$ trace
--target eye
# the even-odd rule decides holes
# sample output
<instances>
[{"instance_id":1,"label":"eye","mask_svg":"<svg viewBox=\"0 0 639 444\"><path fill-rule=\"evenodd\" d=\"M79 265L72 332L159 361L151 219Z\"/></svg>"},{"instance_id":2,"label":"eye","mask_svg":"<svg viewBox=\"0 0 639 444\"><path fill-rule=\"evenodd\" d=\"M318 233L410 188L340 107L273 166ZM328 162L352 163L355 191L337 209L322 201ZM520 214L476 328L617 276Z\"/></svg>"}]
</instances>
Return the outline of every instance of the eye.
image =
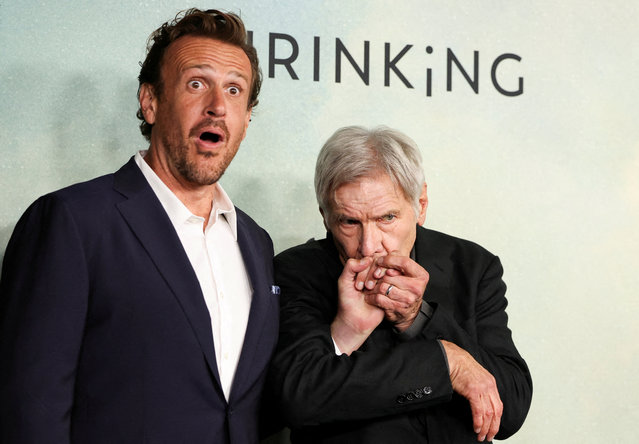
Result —
<instances>
[{"instance_id":1,"label":"eye","mask_svg":"<svg viewBox=\"0 0 639 444\"><path fill-rule=\"evenodd\" d=\"M390 213L388 214L383 216L379 219L383 222L392 222L396 217L396 215L392 213Z\"/></svg>"},{"instance_id":2,"label":"eye","mask_svg":"<svg viewBox=\"0 0 639 444\"><path fill-rule=\"evenodd\" d=\"M360 222L357 220L352 218L342 217L338 219L339 224L340 224L344 226L351 226L356 225Z\"/></svg>"},{"instance_id":3,"label":"eye","mask_svg":"<svg viewBox=\"0 0 639 444\"><path fill-rule=\"evenodd\" d=\"M189 87L193 89L198 90L204 88L204 83L198 80L192 80L188 82Z\"/></svg>"},{"instance_id":4,"label":"eye","mask_svg":"<svg viewBox=\"0 0 639 444\"><path fill-rule=\"evenodd\" d=\"M237 86L230 86L228 89L229 94L233 96L239 95L241 91Z\"/></svg>"}]
</instances>

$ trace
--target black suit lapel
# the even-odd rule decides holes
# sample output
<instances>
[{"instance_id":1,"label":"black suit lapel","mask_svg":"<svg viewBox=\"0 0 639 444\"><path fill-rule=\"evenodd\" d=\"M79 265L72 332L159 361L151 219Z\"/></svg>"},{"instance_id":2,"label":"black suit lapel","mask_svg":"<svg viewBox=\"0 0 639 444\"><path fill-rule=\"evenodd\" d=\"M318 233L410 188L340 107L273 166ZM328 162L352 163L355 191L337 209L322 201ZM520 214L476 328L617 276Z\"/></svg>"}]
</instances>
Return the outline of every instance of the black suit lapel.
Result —
<instances>
[{"instance_id":1,"label":"black suit lapel","mask_svg":"<svg viewBox=\"0 0 639 444\"><path fill-rule=\"evenodd\" d=\"M181 306L198 340L210 369L219 385L220 381L215 357L210 316L203 297L199 282L174 228L162 206L133 159L115 173L114 189L129 198L118 205L118 209L154 263Z\"/></svg>"},{"instance_id":2,"label":"black suit lapel","mask_svg":"<svg viewBox=\"0 0 639 444\"><path fill-rule=\"evenodd\" d=\"M442 251L438 251L438 245L432 240L428 231L418 225L415 246L416 261L429 273L429 281L423 298L428 302L434 302L446 308L450 313L454 313L454 302L451 296L451 280L453 264L449 257L442 255Z\"/></svg>"}]
</instances>

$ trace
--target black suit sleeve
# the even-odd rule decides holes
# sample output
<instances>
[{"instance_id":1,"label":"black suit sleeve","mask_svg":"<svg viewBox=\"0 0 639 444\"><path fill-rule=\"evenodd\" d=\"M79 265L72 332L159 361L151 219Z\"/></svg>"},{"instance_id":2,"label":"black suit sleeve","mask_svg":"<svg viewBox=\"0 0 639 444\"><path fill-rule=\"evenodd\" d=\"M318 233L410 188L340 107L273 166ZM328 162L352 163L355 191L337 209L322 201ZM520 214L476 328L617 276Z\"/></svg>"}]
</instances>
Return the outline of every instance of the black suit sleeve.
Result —
<instances>
[{"instance_id":1,"label":"black suit sleeve","mask_svg":"<svg viewBox=\"0 0 639 444\"><path fill-rule=\"evenodd\" d=\"M454 291L458 300L468 301L464 305L453 308L446 304L438 304L434 311L433 318L424 328L422 338L429 339L435 337L447 340L456 344L467 351L485 368L495 377L501 400L505 406L497 439L505 439L515 433L522 425L530 407L532 395L532 381L527 365L517 350L513 342L506 312L507 301L505 297L506 286L502 279L503 269L498 257L490 255L482 255L472 258L473 267L467 267L459 276L464 275L464 279L458 278L453 281ZM428 287L424 299L429 300ZM466 405L466 400L460 400Z\"/></svg>"},{"instance_id":2,"label":"black suit sleeve","mask_svg":"<svg viewBox=\"0 0 639 444\"><path fill-rule=\"evenodd\" d=\"M398 341L391 328L378 328L360 349L350 355L336 355L330 332L330 326L336 313L337 281L341 268L336 271L321 254L314 256L303 249L282 253L275 260L276 281L281 288L281 325L279 345L272 363L271 384L279 400L279 406L288 425L293 428L342 421L375 418L428 407L449 400L452 394L446 361L437 339Z\"/></svg>"},{"instance_id":3,"label":"black suit sleeve","mask_svg":"<svg viewBox=\"0 0 639 444\"><path fill-rule=\"evenodd\" d=\"M84 254L74 221L64 204L54 197L45 197L37 201L18 222L5 253L0 289L0 443L70 443L70 422L76 369L83 334L89 284Z\"/></svg>"}]
</instances>

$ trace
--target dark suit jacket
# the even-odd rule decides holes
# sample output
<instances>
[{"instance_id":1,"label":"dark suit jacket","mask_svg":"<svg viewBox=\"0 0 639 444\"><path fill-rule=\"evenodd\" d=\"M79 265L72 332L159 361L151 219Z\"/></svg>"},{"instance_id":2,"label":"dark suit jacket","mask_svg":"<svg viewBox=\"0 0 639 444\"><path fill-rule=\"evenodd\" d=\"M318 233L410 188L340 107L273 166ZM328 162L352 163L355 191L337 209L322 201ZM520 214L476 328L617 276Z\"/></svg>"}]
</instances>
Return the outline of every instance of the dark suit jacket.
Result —
<instances>
[{"instance_id":1,"label":"dark suit jacket","mask_svg":"<svg viewBox=\"0 0 639 444\"><path fill-rule=\"evenodd\" d=\"M216 364L210 317L195 274L171 222L133 159L115 173L38 198L18 222L5 254L0 289L0 440L1 444L32 443L55 444L198 443L257 442L258 408L268 362L276 343L278 323L278 299L273 290L272 260L273 248L269 235L244 213L237 209L238 240L253 290L248 327L229 401L224 398Z\"/></svg>"},{"instance_id":2,"label":"dark suit jacket","mask_svg":"<svg viewBox=\"0 0 639 444\"><path fill-rule=\"evenodd\" d=\"M526 365L513 344L507 323L505 291L500 260L476 244L417 226L415 258L431 275L423 298L435 308L432 318L416 338L403 341L385 321L377 327L360 349L349 356L336 356L329 327L337 312L337 280L343 269L331 237L292 248L278 255L275 260L276 279L282 290L280 340L272 365L271 380L286 422L292 428L292 442L309 443L471 443L476 442L468 401L452 392L445 356L438 340L442 338L455 343L466 350L495 377L504 408L498 439L505 439L520 428L528 412L532 393L531 379Z\"/></svg>"}]
</instances>

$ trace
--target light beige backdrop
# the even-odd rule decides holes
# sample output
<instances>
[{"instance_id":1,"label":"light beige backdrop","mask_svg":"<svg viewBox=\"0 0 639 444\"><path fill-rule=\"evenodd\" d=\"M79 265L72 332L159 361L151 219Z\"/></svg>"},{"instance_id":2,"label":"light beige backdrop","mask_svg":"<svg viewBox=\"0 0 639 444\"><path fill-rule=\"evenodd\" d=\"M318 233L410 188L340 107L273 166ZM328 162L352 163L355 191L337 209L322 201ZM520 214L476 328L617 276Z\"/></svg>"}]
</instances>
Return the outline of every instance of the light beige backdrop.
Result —
<instances>
[{"instance_id":1,"label":"light beige backdrop","mask_svg":"<svg viewBox=\"0 0 639 444\"><path fill-rule=\"evenodd\" d=\"M172 1L11 1L0 2L0 153L0 253L4 248L18 217L38 195L116 169L145 144L137 129L136 79L149 32L186 6L217 7L239 12L253 33L265 77L262 95L245 142L222 182L236 203L270 231L278 251L324 233L311 186L315 157L324 140L338 127L351 124L394 126L412 136L421 147L431 199L426 226L481 243L503 260L508 290L510 323L518 347L530 365L534 381L534 401L527 422L510 443L636 443L639 408L638 286L639 222L639 127L637 120L639 53L639 4L626 1L394 1L220 1L216 3ZM269 35L286 34L297 42L299 54L292 66L297 80L279 63L269 77ZM346 57L342 56L341 83L335 81L337 38L362 68L366 41L369 46L369 85L365 85ZM449 49L473 78L475 50L478 58L477 94L456 67L451 70L452 91L447 90L447 53ZM525 92L512 98L499 93L491 80L491 65L498 56L515 53L521 60L507 59L497 67L497 80L504 89L516 90L521 76ZM391 60L408 45L413 45L395 65L414 88L408 88L393 70L385 87L385 44L389 44ZM280 37L274 44L275 58L285 59L292 55L291 42ZM314 80L314 37L319 37L319 81Z\"/></svg>"}]
</instances>

